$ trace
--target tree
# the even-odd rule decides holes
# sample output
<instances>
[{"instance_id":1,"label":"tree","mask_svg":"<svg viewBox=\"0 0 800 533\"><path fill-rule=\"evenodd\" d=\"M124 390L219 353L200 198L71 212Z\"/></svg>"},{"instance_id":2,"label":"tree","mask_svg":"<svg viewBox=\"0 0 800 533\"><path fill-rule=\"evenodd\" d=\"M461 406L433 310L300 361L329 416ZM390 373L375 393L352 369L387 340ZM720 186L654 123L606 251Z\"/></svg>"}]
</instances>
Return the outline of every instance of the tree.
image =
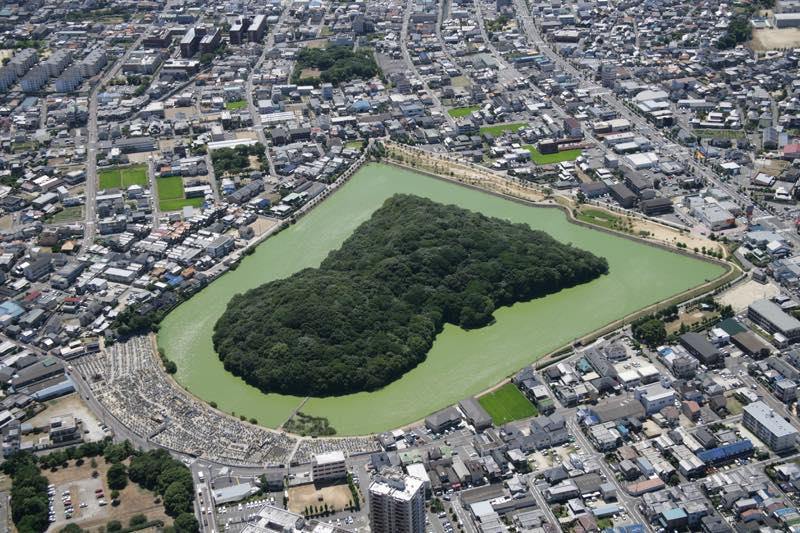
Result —
<instances>
[{"instance_id":1,"label":"tree","mask_svg":"<svg viewBox=\"0 0 800 533\"><path fill-rule=\"evenodd\" d=\"M75 524L69 524L59 530L59 533L82 533L83 531L80 527Z\"/></svg>"},{"instance_id":2,"label":"tree","mask_svg":"<svg viewBox=\"0 0 800 533\"><path fill-rule=\"evenodd\" d=\"M111 520L113 521L108 522L106 526L106 531L111 532L121 531L122 529L122 524L120 521L116 520Z\"/></svg>"},{"instance_id":3,"label":"tree","mask_svg":"<svg viewBox=\"0 0 800 533\"><path fill-rule=\"evenodd\" d=\"M405 194L392 197L337 250L331 252L318 268L305 270L233 297L214 328L213 343L226 369L263 391L320 396L378 390L422 362L446 323L474 329L492 323L494 310L589 281L609 271L606 260L554 240L547 234L522 226Z\"/></svg>"},{"instance_id":4,"label":"tree","mask_svg":"<svg viewBox=\"0 0 800 533\"><path fill-rule=\"evenodd\" d=\"M665 342L667 335L664 323L660 320L651 316L635 322L632 326L632 331L634 338L650 347L654 347Z\"/></svg>"},{"instance_id":5,"label":"tree","mask_svg":"<svg viewBox=\"0 0 800 533\"><path fill-rule=\"evenodd\" d=\"M176 481L169 485L164 493L164 502L165 512L170 516L176 517L184 513L191 512L191 497L187 492L184 484L179 481Z\"/></svg>"},{"instance_id":6,"label":"tree","mask_svg":"<svg viewBox=\"0 0 800 533\"><path fill-rule=\"evenodd\" d=\"M127 484L128 480L127 469L123 463L114 463L109 469L107 475L107 480L109 488L116 490L122 490Z\"/></svg>"},{"instance_id":7,"label":"tree","mask_svg":"<svg viewBox=\"0 0 800 533\"><path fill-rule=\"evenodd\" d=\"M194 515L190 513L183 513L176 517L174 522L174 526L176 533L197 533L200 528Z\"/></svg>"},{"instance_id":8,"label":"tree","mask_svg":"<svg viewBox=\"0 0 800 533\"><path fill-rule=\"evenodd\" d=\"M128 524L132 527L141 525L146 523L147 521L147 517L143 514L139 514L132 516Z\"/></svg>"}]
</instances>

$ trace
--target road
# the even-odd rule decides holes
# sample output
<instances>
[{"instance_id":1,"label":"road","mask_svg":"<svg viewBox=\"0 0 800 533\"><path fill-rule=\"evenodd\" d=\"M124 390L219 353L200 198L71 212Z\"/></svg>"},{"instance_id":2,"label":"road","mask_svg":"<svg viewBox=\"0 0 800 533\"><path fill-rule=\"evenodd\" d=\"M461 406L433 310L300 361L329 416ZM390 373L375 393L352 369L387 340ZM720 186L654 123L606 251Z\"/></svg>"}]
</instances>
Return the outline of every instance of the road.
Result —
<instances>
[{"instance_id":1,"label":"road","mask_svg":"<svg viewBox=\"0 0 800 533\"><path fill-rule=\"evenodd\" d=\"M89 96L89 105L87 127L85 201L84 235L81 246L81 253L85 254L94 241L97 227L96 222L96 200L98 185L97 164L98 130L97 112L98 106L98 94L115 76L130 56L141 44L145 37L155 25L159 17L154 17L153 22L141 31L137 40L127 48L125 52L105 73L92 87ZM161 12L168 10L173 2L167 1Z\"/></svg>"},{"instance_id":2,"label":"road","mask_svg":"<svg viewBox=\"0 0 800 533\"><path fill-rule=\"evenodd\" d=\"M153 158L149 157L147 162L148 170L148 177L150 185L152 208L152 224L154 229L159 227L161 214L158 194L156 174L155 163Z\"/></svg>"},{"instance_id":3,"label":"road","mask_svg":"<svg viewBox=\"0 0 800 533\"><path fill-rule=\"evenodd\" d=\"M567 421L571 436L575 436L577 441L586 453L597 461L607 481L612 482L616 487L618 501L622 503L627 508L630 515L634 520L644 525L647 529L652 531L649 521L644 518L638 508L639 499L631 497L624 489L617 479L605 460L603 454L593 451L594 447L588 440L578 426L574 418Z\"/></svg>"},{"instance_id":4,"label":"road","mask_svg":"<svg viewBox=\"0 0 800 533\"><path fill-rule=\"evenodd\" d=\"M280 17L275 26L269 29L266 38L262 52L257 61L251 69L246 81L245 94L249 112L253 122L252 128L256 133L259 141L265 148L265 155L268 166L269 175L273 178L277 176L272 158L271 157L259 110L254 99L254 87L253 80L256 72L258 72L266 58L267 52L274 47L275 41L275 33L279 31L289 14L289 10L284 3Z\"/></svg>"},{"instance_id":5,"label":"road","mask_svg":"<svg viewBox=\"0 0 800 533\"><path fill-rule=\"evenodd\" d=\"M443 117L449 123L451 127L455 127L455 121L446 111L439 98L430 88L426 80L420 74L410 55L407 45L409 38L409 33L410 17L414 12L415 0L407 0L404 10L402 28L401 27L400 42L401 50L405 62L413 76L422 82L427 93L434 103L435 108L442 110ZM438 19L442 15L437 15Z\"/></svg>"}]
</instances>

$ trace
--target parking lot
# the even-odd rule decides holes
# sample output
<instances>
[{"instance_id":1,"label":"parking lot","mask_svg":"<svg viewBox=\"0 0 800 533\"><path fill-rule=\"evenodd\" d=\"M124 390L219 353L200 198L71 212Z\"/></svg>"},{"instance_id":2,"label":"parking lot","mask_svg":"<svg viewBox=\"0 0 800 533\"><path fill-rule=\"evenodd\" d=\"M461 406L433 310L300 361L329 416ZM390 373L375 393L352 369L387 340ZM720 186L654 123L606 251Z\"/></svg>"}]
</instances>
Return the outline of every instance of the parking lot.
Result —
<instances>
[{"instance_id":1,"label":"parking lot","mask_svg":"<svg viewBox=\"0 0 800 533\"><path fill-rule=\"evenodd\" d=\"M71 521L82 521L101 516L103 512L103 508L107 503L101 478L89 478L57 484L52 484L48 487L50 520L53 525L52 529L59 529Z\"/></svg>"}]
</instances>

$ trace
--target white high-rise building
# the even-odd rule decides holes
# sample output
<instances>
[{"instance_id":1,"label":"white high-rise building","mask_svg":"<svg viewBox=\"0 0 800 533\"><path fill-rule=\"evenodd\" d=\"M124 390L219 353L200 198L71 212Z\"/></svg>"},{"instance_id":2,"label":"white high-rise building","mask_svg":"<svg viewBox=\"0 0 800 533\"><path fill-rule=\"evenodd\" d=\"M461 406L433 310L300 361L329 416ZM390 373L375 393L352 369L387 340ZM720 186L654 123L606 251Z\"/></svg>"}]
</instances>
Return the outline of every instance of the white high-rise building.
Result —
<instances>
[{"instance_id":1,"label":"white high-rise building","mask_svg":"<svg viewBox=\"0 0 800 533\"><path fill-rule=\"evenodd\" d=\"M398 470L388 469L375 477L369 488L370 514L371 533L425 533L425 496L424 481L415 477L405 475Z\"/></svg>"}]
</instances>

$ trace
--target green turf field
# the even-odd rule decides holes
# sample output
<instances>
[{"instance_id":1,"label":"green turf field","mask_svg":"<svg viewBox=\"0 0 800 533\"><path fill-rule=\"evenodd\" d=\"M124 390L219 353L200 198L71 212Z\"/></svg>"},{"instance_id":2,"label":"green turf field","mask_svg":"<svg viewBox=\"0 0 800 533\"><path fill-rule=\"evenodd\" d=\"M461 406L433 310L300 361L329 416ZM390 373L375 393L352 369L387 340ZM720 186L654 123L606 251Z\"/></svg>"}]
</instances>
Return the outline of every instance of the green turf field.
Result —
<instances>
[{"instance_id":1,"label":"green turf field","mask_svg":"<svg viewBox=\"0 0 800 533\"><path fill-rule=\"evenodd\" d=\"M480 128L480 134L489 134L496 137L501 135L507 131L515 132L527 125L526 123L511 123L507 124L495 125L489 126L485 126Z\"/></svg>"},{"instance_id":2,"label":"green turf field","mask_svg":"<svg viewBox=\"0 0 800 533\"><path fill-rule=\"evenodd\" d=\"M513 383L507 383L495 391L478 398L479 402L492 418L494 424L499 426L508 422L537 415L538 413L535 407L519 390Z\"/></svg>"},{"instance_id":3,"label":"green turf field","mask_svg":"<svg viewBox=\"0 0 800 533\"><path fill-rule=\"evenodd\" d=\"M100 189L122 188L126 188L132 185L138 185L146 187L148 183L147 168L145 164L122 167L116 167L103 170L98 174Z\"/></svg>"},{"instance_id":4,"label":"green turf field","mask_svg":"<svg viewBox=\"0 0 800 533\"><path fill-rule=\"evenodd\" d=\"M201 207L204 201L204 198L196 198L186 199L184 196L184 189L182 177L174 176L173 177L159 178L157 182L159 205L160 211L176 211L185 206Z\"/></svg>"},{"instance_id":5,"label":"green turf field","mask_svg":"<svg viewBox=\"0 0 800 533\"><path fill-rule=\"evenodd\" d=\"M582 151L579 149L566 150L550 154L543 154L539 152L537 148L531 145L525 145L524 147L530 152L533 162L539 165L554 164L566 161L573 161L581 155Z\"/></svg>"},{"instance_id":6,"label":"green turf field","mask_svg":"<svg viewBox=\"0 0 800 533\"><path fill-rule=\"evenodd\" d=\"M238 100L234 101L228 102L225 105L226 109L231 110L239 110L243 109L247 107L247 102L244 100Z\"/></svg>"},{"instance_id":7,"label":"green turf field","mask_svg":"<svg viewBox=\"0 0 800 533\"><path fill-rule=\"evenodd\" d=\"M181 198L177 199L173 199L159 200L159 204L160 210L165 212L182 210L181 209L186 206L191 206L197 208L202 207L204 200L203 198L193 198L189 199Z\"/></svg>"},{"instance_id":8,"label":"green turf field","mask_svg":"<svg viewBox=\"0 0 800 533\"><path fill-rule=\"evenodd\" d=\"M468 116L475 111L480 109L480 106L468 106L464 107L453 108L448 110L448 114L452 117L457 118Z\"/></svg>"}]
</instances>

